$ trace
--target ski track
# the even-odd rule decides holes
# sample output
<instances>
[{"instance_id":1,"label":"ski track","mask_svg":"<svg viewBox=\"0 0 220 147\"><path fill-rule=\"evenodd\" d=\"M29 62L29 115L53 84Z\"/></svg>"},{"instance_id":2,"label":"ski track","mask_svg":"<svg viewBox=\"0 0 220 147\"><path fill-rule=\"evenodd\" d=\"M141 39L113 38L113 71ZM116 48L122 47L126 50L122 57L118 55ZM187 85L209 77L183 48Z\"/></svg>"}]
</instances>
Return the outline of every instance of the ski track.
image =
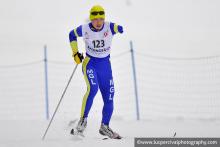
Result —
<instances>
[{"instance_id":1,"label":"ski track","mask_svg":"<svg viewBox=\"0 0 220 147\"><path fill-rule=\"evenodd\" d=\"M101 136L98 132L100 125L96 119L89 119L88 125L87 129L85 133L85 137L77 137L70 135L70 129L75 125L68 126L68 121L55 120L51 126L46 137L44 141L40 140L48 124L48 121L20 120L2 120L0 128L1 132L0 137L0 147L24 147L28 146L37 147L43 147L52 146L54 147L63 146L67 147L72 146L88 146L94 144L99 147L104 145L105 147L112 146L124 146L128 147L133 146L134 142L134 137L173 137L176 131L176 137L220 137L220 122L210 122L188 121L171 121L157 120L153 121L145 120L140 121L112 120L111 126L113 130L117 131L123 138L120 140L115 139L111 139L103 140L104 136Z\"/></svg>"}]
</instances>

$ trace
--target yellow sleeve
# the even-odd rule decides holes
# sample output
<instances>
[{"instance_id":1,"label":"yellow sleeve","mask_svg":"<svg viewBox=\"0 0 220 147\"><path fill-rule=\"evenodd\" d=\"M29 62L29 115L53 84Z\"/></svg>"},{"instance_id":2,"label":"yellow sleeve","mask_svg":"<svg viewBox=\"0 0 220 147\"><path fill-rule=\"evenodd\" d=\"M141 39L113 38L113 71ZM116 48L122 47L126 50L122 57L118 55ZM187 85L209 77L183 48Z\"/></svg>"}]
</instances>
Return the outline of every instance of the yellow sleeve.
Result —
<instances>
[{"instance_id":1,"label":"yellow sleeve","mask_svg":"<svg viewBox=\"0 0 220 147\"><path fill-rule=\"evenodd\" d=\"M78 51L78 46L77 41L71 41L70 44L72 49L73 55L77 53Z\"/></svg>"},{"instance_id":2,"label":"yellow sleeve","mask_svg":"<svg viewBox=\"0 0 220 147\"><path fill-rule=\"evenodd\" d=\"M72 49L73 55L78 52L78 51L77 37L82 37L82 26L81 26L77 27L77 28L72 30L69 34L69 38L71 47Z\"/></svg>"},{"instance_id":3,"label":"yellow sleeve","mask_svg":"<svg viewBox=\"0 0 220 147\"><path fill-rule=\"evenodd\" d=\"M114 32L116 33L120 32L118 30L118 25L116 24L114 24Z\"/></svg>"}]
</instances>

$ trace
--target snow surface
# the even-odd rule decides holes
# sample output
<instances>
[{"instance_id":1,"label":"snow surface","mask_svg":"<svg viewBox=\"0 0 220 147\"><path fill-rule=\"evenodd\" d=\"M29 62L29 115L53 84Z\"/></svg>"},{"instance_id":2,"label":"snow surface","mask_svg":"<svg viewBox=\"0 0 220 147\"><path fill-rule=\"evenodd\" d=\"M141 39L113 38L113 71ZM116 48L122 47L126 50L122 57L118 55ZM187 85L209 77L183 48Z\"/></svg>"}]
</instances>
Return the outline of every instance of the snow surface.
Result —
<instances>
[{"instance_id":1,"label":"snow surface","mask_svg":"<svg viewBox=\"0 0 220 147\"><path fill-rule=\"evenodd\" d=\"M69 134L71 128L69 125L70 120L63 120L63 121L55 119L44 141L40 140L47 126L48 122L44 121L16 120L1 121L0 130L1 130L0 137L0 147L26 147L30 146L37 147L46 147L50 146L57 147L63 146L67 147L74 146L88 146L107 147L114 146L133 147L134 143L134 137L172 137L176 131L176 137L220 137L220 122L207 122L189 121L159 120L155 121L149 120L135 121L113 120L111 124L112 128L116 131L120 133L124 138L121 140L102 140L103 138L98 132L100 125L99 121L96 119L88 119L88 127L85 133L85 138L74 137Z\"/></svg>"}]
</instances>

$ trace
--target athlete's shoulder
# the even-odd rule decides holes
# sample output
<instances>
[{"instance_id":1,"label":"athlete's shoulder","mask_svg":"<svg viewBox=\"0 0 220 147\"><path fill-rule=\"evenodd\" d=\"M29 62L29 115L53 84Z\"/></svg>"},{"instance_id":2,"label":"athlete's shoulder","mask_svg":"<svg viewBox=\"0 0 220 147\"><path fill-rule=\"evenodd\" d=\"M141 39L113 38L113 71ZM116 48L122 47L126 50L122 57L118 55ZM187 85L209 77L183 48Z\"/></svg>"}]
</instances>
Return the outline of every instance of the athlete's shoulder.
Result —
<instances>
[{"instance_id":1,"label":"athlete's shoulder","mask_svg":"<svg viewBox=\"0 0 220 147\"><path fill-rule=\"evenodd\" d=\"M82 37L82 25L81 25L76 28L70 31L70 35L74 36L75 37Z\"/></svg>"}]
</instances>

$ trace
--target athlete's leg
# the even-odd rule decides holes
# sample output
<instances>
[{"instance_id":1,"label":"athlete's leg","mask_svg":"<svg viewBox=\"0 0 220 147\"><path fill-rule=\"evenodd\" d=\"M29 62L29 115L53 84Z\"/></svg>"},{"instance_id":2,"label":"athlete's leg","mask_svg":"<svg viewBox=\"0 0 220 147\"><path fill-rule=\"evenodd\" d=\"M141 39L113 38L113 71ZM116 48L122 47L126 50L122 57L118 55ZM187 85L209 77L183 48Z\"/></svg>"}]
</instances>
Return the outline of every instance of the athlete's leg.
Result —
<instances>
[{"instance_id":1,"label":"athlete's leg","mask_svg":"<svg viewBox=\"0 0 220 147\"><path fill-rule=\"evenodd\" d=\"M83 70L84 78L86 82L87 87L87 91L85 95L84 96L81 109L81 118L85 118L88 117L89 112L91 108L93 101L94 98L98 90L98 86L97 75L96 71L92 65L89 57L86 57L83 62Z\"/></svg>"},{"instance_id":2,"label":"athlete's leg","mask_svg":"<svg viewBox=\"0 0 220 147\"><path fill-rule=\"evenodd\" d=\"M110 125L109 124L113 111L113 107L114 107L113 103L114 91L114 84L112 74L111 65L109 60L107 60L103 65L102 69L99 68L98 77L99 86L102 96L104 103L103 109L102 112L102 123L106 125Z\"/></svg>"}]
</instances>

